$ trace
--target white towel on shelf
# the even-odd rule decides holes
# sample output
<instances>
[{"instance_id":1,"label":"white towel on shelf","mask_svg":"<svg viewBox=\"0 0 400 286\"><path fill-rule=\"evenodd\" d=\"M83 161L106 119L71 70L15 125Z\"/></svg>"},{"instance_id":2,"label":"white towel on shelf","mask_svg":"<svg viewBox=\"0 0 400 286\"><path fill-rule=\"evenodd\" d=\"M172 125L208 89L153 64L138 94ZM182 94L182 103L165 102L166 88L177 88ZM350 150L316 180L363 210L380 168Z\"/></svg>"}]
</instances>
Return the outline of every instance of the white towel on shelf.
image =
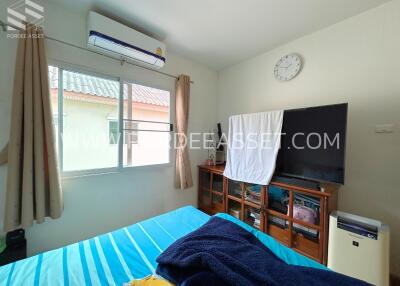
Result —
<instances>
[{"instance_id":1,"label":"white towel on shelf","mask_svg":"<svg viewBox=\"0 0 400 286\"><path fill-rule=\"evenodd\" d=\"M277 156L280 146L282 125L283 121L283 110L276 111L239 115L229 117L229 131L228 142L227 161L224 174L227 178L238 181L263 185L268 185L273 175L276 163Z\"/></svg>"}]
</instances>

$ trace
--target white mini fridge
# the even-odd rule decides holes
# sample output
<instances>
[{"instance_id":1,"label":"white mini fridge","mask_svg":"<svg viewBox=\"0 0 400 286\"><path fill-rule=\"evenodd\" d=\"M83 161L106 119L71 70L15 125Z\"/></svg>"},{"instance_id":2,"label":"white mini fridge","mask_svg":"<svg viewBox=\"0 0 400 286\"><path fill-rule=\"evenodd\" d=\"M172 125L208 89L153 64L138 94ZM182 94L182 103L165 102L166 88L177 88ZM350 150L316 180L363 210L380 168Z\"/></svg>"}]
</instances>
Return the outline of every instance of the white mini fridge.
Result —
<instances>
[{"instance_id":1,"label":"white mini fridge","mask_svg":"<svg viewBox=\"0 0 400 286\"><path fill-rule=\"evenodd\" d=\"M388 226L378 221L338 211L330 214L329 231L328 256L328 267L337 272L366 281L374 285L383 286L389 286L389 250L390 238Z\"/></svg>"}]
</instances>

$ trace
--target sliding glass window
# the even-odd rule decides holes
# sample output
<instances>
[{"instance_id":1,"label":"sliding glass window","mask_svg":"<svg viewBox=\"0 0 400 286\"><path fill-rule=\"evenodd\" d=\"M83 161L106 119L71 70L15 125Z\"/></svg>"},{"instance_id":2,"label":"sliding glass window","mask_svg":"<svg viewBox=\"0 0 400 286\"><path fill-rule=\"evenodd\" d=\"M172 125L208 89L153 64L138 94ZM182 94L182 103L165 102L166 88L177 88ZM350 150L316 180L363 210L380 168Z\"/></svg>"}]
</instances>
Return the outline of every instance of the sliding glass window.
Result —
<instances>
[{"instance_id":1,"label":"sliding glass window","mask_svg":"<svg viewBox=\"0 0 400 286\"><path fill-rule=\"evenodd\" d=\"M124 83L123 86L123 128L125 141L123 145L123 166L139 166L161 164L169 163L170 123L170 92L140 85L131 83Z\"/></svg>"},{"instance_id":2,"label":"sliding glass window","mask_svg":"<svg viewBox=\"0 0 400 286\"><path fill-rule=\"evenodd\" d=\"M54 125L57 134L56 139L57 148L59 155L60 169L65 173L82 171L88 173L92 171L128 167L169 163L170 121L170 92L131 83L123 83L118 79L113 79L57 68L50 65L49 72Z\"/></svg>"}]
</instances>

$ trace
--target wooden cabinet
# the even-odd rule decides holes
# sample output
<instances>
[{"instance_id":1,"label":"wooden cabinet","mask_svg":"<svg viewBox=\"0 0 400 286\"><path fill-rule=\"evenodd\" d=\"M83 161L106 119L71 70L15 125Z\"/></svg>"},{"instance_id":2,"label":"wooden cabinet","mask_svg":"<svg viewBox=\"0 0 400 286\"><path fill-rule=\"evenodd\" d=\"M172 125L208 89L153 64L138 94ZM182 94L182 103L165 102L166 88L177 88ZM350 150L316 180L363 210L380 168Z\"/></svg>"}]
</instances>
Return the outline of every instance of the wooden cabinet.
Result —
<instances>
[{"instance_id":1,"label":"wooden cabinet","mask_svg":"<svg viewBox=\"0 0 400 286\"><path fill-rule=\"evenodd\" d=\"M223 173L224 169L217 166L204 168L200 166L199 169L199 182L198 201L199 209L207 213L212 215L221 212L225 212L225 186L224 188L225 180Z\"/></svg>"},{"instance_id":2,"label":"wooden cabinet","mask_svg":"<svg viewBox=\"0 0 400 286\"><path fill-rule=\"evenodd\" d=\"M275 177L268 186L257 185L234 181L223 176L224 166L199 166L199 208L210 215L220 212L225 212L270 235L285 245L302 254L323 264L327 264L327 245L329 213L336 209L337 203L337 187L330 185L309 181L283 177Z\"/></svg>"}]
</instances>

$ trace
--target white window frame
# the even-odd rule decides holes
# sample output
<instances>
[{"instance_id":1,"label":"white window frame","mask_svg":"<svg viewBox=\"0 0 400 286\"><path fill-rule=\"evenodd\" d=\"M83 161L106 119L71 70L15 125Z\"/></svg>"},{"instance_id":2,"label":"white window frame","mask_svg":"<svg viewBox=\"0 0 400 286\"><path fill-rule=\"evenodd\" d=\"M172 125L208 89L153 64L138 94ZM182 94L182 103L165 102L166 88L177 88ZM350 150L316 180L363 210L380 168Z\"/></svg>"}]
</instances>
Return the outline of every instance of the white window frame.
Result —
<instances>
[{"instance_id":1,"label":"white window frame","mask_svg":"<svg viewBox=\"0 0 400 286\"><path fill-rule=\"evenodd\" d=\"M118 117L119 127L120 134L123 134L123 124L124 120L123 115L123 87L124 83L141 85L166 91L170 93L169 119L170 125L172 122L173 90L155 84L151 84L134 80L128 78L124 78L96 72L89 68L71 64L69 64L55 60L49 60L48 65L58 68L58 114L64 114L63 103L63 71L69 71L102 78L119 82L119 90L120 92L118 108ZM71 178L95 175L99 175L125 172L135 169L152 169L162 167L171 167L173 164L171 160L173 153L173 148L169 148L168 163L153 164L138 166L124 166L123 157L123 148L124 140L118 140L118 164L116 167L104 168L99 168L83 170L65 171L63 169L63 126L64 116L58 116L58 154L59 166L62 178ZM171 135L174 134L172 130Z\"/></svg>"}]
</instances>

